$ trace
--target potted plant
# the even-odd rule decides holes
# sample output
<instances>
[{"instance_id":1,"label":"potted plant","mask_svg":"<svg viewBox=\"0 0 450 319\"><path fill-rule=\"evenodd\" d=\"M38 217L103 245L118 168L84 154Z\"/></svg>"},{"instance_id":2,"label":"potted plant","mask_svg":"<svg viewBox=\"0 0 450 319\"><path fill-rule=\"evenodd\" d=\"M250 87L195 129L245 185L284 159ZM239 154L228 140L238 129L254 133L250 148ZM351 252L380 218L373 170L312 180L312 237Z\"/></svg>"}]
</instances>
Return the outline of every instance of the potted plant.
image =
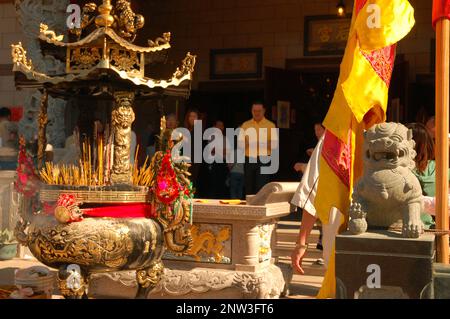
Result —
<instances>
[{"instance_id":1,"label":"potted plant","mask_svg":"<svg viewBox=\"0 0 450 319\"><path fill-rule=\"evenodd\" d=\"M16 256L18 243L15 237L13 232L7 229L0 231L0 260L8 260L12 259Z\"/></svg>"}]
</instances>

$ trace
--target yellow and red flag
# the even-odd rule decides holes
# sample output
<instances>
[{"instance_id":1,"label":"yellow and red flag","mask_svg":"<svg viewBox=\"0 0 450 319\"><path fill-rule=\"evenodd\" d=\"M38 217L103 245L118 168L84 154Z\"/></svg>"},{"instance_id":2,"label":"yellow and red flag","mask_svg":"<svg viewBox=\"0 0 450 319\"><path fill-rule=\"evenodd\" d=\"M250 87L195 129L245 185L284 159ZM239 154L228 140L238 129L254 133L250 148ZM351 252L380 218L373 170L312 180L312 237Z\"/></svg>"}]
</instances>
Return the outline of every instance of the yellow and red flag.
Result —
<instances>
[{"instance_id":1,"label":"yellow and red flag","mask_svg":"<svg viewBox=\"0 0 450 319\"><path fill-rule=\"evenodd\" d=\"M348 42L340 68L340 74L334 97L324 122L326 130L320 162L318 189L314 204L319 218L323 224L328 224L330 211L333 207L338 209L345 217L341 221L341 229L345 229L348 221L348 211L354 182L358 179L362 171L362 146L363 130L377 123L385 122L389 87L395 60L396 48L396 43L408 34L414 25L414 10L407 0L355 0ZM334 248L329 261L328 269L318 298L333 298L335 293Z\"/></svg>"}]
</instances>

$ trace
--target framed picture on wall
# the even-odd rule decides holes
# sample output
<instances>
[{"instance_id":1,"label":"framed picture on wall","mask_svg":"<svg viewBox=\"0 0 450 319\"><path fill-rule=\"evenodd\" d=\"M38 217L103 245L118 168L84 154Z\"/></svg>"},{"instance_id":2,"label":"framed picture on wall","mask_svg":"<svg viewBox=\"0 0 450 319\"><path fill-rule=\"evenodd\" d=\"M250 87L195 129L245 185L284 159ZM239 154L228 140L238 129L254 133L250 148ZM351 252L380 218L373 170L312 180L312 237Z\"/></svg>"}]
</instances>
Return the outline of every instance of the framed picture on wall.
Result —
<instances>
[{"instance_id":1,"label":"framed picture on wall","mask_svg":"<svg viewBox=\"0 0 450 319\"><path fill-rule=\"evenodd\" d=\"M262 48L244 48L242 49L212 49L210 52L210 79L233 79L256 78L262 78Z\"/></svg>"},{"instance_id":2,"label":"framed picture on wall","mask_svg":"<svg viewBox=\"0 0 450 319\"><path fill-rule=\"evenodd\" d=\"M343 55L347 43L351 22L351 14L344 17L340 17L336 15L322 15L320 16L305 16L304 25L304 55L307 56L330 55Z\"/></svg>"},{"instance_id":3,"label":"framed picture on wall","mask_svg":"<svg viewBox=\"0 0 450 319\"><path fill-rule=\"evenodd\" d=\"M278 101L277 104L277 127L280 128L289 129L290 127L291 118L290 111L290 102L286 101Z\"/></svg>"}]
</instances>

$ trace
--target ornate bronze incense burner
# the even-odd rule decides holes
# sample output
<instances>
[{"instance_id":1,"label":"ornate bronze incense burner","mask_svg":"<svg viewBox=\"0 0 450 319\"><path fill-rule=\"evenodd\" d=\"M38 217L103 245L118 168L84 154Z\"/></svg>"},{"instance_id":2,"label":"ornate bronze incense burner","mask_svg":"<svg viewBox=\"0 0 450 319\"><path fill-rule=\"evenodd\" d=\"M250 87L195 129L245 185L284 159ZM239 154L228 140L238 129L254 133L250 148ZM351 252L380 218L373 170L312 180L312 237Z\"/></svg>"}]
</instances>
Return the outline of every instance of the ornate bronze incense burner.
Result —
<instances>
[{"instance_id":1,"label":"ornate bronze incense burner","mask_svg":"<svg viewBox=\"0 0 450 319\"><path fill-rule=\"evenodd\" d=\"M170 153L173 144L168 140L150 162L139 168L130 164L131 125L135 119L133 104L135 99L158 98L170 95L183 98L188 96L196 57L189 53L170 79L151 78L145 72L145 61L159 51L170 48L170 32L153 41L148 41L149 47L141 47L133 44L137 31L144 26L144 17L133 12L129 1L117 0L113 6L110 0L104 0L100 7L91 2L83 7L81 28L70 30L77 39L73 42L63 42L64 36L58 35L44 24L40 26L40 40L57 48L66 48L66 73L58 75L49 75L36 70L21 43L12 46L13 69L17 88L38 88L42 93L39 121L37 171L28 155L23 143L19 157L18 179L16 185L23 196L20 209L22 217L16 228L16 236L22 244L28 246L35 257L48 266L59 269L58 281L61 292L67 298L86 298L90 273L135 270L139 289L137 297L146 298L149 292L159 281L163 268L161 260L165 247L177 254L183 255L190 249L192 240L186 226L192 219L192 187L189 182L186 164L171 162ZM79 165L59 166L45 162L47 104L49 96L68 99L72 96L99 97L112 103L110 138L98 136L97 156L91 159L91 147L83 149ZM162 120L162 134L167 134Z\"/></svg>"}]
</instances>

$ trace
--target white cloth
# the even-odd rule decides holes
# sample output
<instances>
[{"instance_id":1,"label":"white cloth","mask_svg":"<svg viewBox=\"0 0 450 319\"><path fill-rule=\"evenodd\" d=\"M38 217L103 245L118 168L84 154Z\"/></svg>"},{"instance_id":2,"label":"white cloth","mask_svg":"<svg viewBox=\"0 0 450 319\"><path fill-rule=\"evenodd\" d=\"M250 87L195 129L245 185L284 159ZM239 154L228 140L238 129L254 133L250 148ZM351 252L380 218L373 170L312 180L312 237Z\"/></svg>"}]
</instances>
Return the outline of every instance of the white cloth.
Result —
<instances>
[{"instance_id":1,"label":"white cloth","mask_svg":"<svg viewBox=\"0 0 450 319\"><path fill-rule=\"evenodd\" d=\"M291 201L292 204L305 210L312 215L316 217L316 210L314 206L314 200L316 195L319 173L319 168L320 156L323 144L324 137L322 136L316 146L307 165L300 183Z\"/></svg>"},{"instance_id":2,"label":"white cloth","mask_svg":"<svg viewBox=\"0 0 450 319\"><path fill-rule=\"evenodd\" d=\"M323 233L322 235L323 257L326 268L328 265L335 239L342 221L343 217L342 213L337 209L333 207L330 211L329 220L329 224L322 224L322 229Z\"/></svg>"},{"instance_id":3,"label":"white cloth","mask_svg":"<svg viewBox=\"0 0 450 319\"><path fill-rule=\"evenodd\" d=\"M314 205L319 177L319 170L320 156L323 144L324 137L323 135L320 139L313 152L306 168L299 186L291 201L292 204L303 209L303 213L308 213L315 217L316 215L316 210ZM343 216L339 210L333 207L330 211L329 222L328 224L322 224L322 235L323 257L325 265L327 267L332 251L334 241L339 229Z\"/></svg>"}]
</instances>

